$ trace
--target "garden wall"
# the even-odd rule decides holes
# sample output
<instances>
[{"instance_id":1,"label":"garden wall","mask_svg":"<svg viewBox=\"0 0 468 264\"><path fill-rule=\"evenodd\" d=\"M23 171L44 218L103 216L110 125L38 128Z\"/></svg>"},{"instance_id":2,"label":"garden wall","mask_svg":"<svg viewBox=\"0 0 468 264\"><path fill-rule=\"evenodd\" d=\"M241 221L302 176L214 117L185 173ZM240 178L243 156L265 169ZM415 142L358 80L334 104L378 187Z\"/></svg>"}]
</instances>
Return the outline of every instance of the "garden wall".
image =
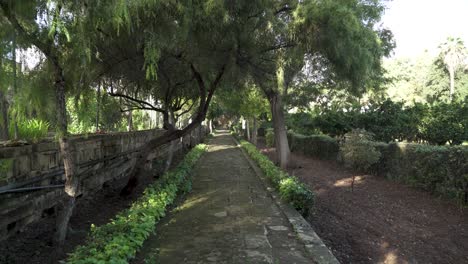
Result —
<instances>
[{"instance_id":1,"label":"garden wall","mask_svg":"<svg viewBox=\"0 0 468 264\"><path fill-rule=\"evenodd\" d=\"M63 185L65 177L57 142L51 140L34 144L10 147L0 147L0 241L20 230L28 224L54 211L55 204L64 196ZM75 145L74 155L78 166L78 172L82 188L82 195L85 196L102 188L105 183L125 177L133 165L137 154L136 150L151 139L162 134L163 130L149 130L124 133L94 135L75 137L70 139ZM184 147L188 148L196 145L199 140L199 132L206 136L207 130L204 126L202 129L196 129L189 134L179 140L175 151L179 151ZM165 159L168 145L164 145L151 153L147 163L148 167L162 165Z\"/></svg>"},{"instance_id":2,"label":"garden wall","mask_svg":"<svg viewBox=\"0 0 468 264\"><path fill-rule=\"evenodd\" d=\"M379 142L375 142L375 146L381 152L381 157L379 161L371 167L371 171L378 175L384 176L390 179L397 180L432 193L436 195L454 199L458 202L468 205L468 147L464 146L435 146L411 143L392 143L388 144ZM336 139L322 135L318 135L306 136L297 134L289 133L288 137L290 144L291 151L300 153L322 159L336 159L341 161L339 153L339 145Z\"/></svg>"}]
</instances>

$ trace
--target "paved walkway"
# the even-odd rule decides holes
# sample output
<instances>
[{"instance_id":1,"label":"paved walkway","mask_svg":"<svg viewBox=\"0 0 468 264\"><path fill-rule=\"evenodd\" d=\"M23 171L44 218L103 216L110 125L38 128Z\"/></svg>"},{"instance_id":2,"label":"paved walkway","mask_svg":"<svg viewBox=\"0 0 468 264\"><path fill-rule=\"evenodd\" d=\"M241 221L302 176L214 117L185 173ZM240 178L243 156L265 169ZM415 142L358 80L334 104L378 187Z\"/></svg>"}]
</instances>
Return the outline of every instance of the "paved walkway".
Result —
<instances>
[{"instance_id":1,"label":"paved walkway","mask_svg":"<svg viewBox=\"0 0 468 264\"><path fill-rule=\"evenodd\" d=\"M259 178L250 166L240 149L236 147L233 138L227 134L221 134L214 137L209 143L210 147L208 152L200 160L195 170L192 191L183 202L158 224L156 234L148 239L133 263L274 263L314 263L306 254L303 245L298 240L286 218L272 199Z\"/></svg>"}]
</instances>

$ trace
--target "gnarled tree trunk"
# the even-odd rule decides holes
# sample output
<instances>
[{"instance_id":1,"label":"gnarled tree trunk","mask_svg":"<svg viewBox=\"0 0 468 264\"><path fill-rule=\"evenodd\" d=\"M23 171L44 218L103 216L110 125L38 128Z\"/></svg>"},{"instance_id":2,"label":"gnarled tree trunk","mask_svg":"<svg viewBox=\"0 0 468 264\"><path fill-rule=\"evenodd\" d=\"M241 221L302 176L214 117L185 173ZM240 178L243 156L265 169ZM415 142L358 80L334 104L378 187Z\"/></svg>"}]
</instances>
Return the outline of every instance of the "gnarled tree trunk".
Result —
<instances>
[{"instance_id":1,"label":"gnarled tree trunk","mask_svg":"<svg viewBox=\"0 0 468 264\"><path fill-rule=\"evenodd\" d=\"M131 193L138 184L138 177L146 162L148 156L154 149L171 141L182 137L197 128L205 118L210 103L214 93L219 84L224 73L226 65L222 66L216 77L207 90L207 88L200 74L192 64L191 68L199 85L200 93L200 98L197 113L193 121L182 129L174 130L175 129L170 129L161 136L151 140L141 148L129 176L129 179L126 186L121 191L120 195L127 195Z\"/></svg>"}]
</instances>

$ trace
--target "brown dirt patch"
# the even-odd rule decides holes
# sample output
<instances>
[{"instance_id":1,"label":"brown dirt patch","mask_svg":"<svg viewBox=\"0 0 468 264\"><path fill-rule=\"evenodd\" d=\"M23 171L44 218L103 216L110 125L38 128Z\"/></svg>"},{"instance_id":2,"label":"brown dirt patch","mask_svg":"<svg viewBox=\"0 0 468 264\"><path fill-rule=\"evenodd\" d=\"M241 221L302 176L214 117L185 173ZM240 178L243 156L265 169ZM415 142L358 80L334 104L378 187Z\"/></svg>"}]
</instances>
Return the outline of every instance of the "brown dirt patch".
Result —
<instances>
[{"instance_id":1,"label":"brown dirt patch","mask_svg":"<svg viewBox=\"0 0 468 264\"><path fill-rule=\"evenodd\" d=\"M72 230L67 236L67 240L64 247L64 252L57 259L65 259L68 253L72 252L75 247L84 243L91 224L100 225L107 223L111 219L119 212L129 207L133 201L140 197L143 191L148 185L154 181L154 178L150 176L141 179L133 193L127 197L120 197L119 192L126 183L126 178L108 183L100 190L92 195L79 199L70 222L70 226ZM55 249L52 245L52 241L55 225L55 216L51 215L29 225L20 233L4 241L0 241L0 263L17 264L38 264L59 263L51 257ZM172 166L175 166L183 157L183 153L177 153L174 157Z\"/></svg>"},{"instance_id":2,"label":"brown dirt patch","mask_svg":"<svg viewBox=\"0 0 468 264\"><path fill-rule=\"evenodd\" d=\"M293 153L292 160L294 167L288 170L291 175L295 175L313 189L316 195L316 210L309 220L314 229L342 263L468 263L468 208L462 208L455 203L434 197L427 193L378 176L358 175L345 169L333 161L325 161ZM261 141L258 146L264 154L275 160L275 149L266 147ZM356 175L354 190L351 189L351 178Z\"/></svg>"}]
</instances>

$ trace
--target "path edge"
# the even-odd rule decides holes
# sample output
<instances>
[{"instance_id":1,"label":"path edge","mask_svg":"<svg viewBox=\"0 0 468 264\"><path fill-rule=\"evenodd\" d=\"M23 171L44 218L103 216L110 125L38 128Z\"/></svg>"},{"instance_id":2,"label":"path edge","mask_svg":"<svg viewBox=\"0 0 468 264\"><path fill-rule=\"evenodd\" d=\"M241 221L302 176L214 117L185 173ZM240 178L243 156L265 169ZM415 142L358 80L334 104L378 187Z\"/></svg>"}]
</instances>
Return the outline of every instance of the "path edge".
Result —
<instances>
[{"instance_id":1,"label":"path edge","mask_svg":"<svg viewBox=\"0 0 468 264\"><path fill-rule=\"evenodd\" d=\"M300 241L304 244L304 248L313 260L319 264L338 264L340 263L333 254L323 242L310 225L301 214L290 205L282 200L274 188L270 183L256 163L252 160L241 146L239 142L236 138L231 136L235 143L242 153L255 173L260 179L265 188L273 199L276 204L281 210L288 220Z\"/></svg>"}]
</instances>

